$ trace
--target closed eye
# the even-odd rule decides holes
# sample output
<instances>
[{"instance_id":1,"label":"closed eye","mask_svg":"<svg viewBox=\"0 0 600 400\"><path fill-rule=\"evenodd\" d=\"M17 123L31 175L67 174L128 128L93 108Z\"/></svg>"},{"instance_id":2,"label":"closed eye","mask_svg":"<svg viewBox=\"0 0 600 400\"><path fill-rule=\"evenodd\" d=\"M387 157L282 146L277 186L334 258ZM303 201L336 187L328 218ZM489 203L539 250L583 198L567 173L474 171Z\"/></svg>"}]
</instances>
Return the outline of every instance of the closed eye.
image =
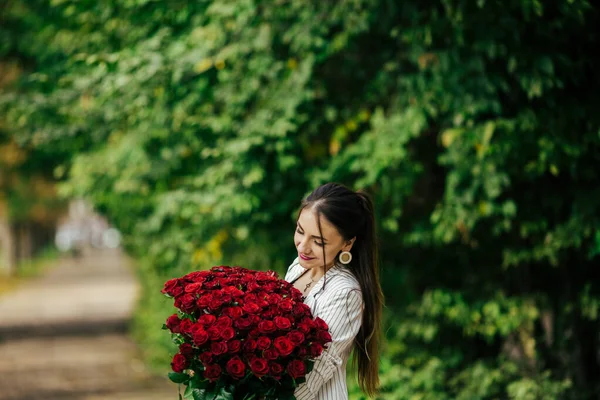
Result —
<instances>
[{"instance_id":1,"label":"closed eye","mask_svg":"<svg viewBox=\"0 0 600 400\"><path fill-rule=\"evenodd\" d=\"M314 240L314 243L319 246L322 247L326 245L323 243L321 243L316 240ZM302 231L298 228L297 227L296 231L298 234L303 235L304 235L304 232Z\"/></svg>"}]
</instances>

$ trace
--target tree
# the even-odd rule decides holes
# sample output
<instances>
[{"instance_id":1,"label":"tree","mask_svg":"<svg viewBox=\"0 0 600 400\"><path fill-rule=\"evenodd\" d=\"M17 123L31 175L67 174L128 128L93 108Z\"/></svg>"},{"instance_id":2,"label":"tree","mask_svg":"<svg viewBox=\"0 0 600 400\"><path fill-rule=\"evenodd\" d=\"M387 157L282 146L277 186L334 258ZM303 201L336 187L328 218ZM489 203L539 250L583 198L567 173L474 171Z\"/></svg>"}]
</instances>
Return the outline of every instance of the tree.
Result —
<instances>
[{"instance_id":1,"label":"tree","mask_svg":"<svg viewBox=\"0 0 600 400\"><path fill-rule=\"evenodd\" d=\"M330 179L375 193L382 244L383 273L390 314L389 344L384 356L382 398L405 399L417 396L436 399L499 398L591 398L598 393L598 310L600 303L597 264L600 242L597 162L600 152L598 27L599 7L587 1L431 2L344 1L328 2L156 2L133 0L116 4L78 2L28 3L25 21L33 21L44 29L32 30L19 41L36 61L15 94L4 94L2 103L12 135L21 143L66 154L64 193L88 196L124 232L129 251L145 258L143 274L147 310L161 306L154 296L162 279L217 262L283 269L293 258L290 235L298 200L316 185ZM163 315L142 326L149 333Z\"/></svg>"},{"instance_id":2,"label":"tree","mask_svg":"<svg viewBox=\"0 0 600 400\"><path fill-rule=\"evenodd\" d=\"M11 128L9 112L0 115L0 272L5 275L13 275L18 261L30 259L41 249L47 246L51 242L55 223L65 203L57 198L53 173L53 165L61 156L61 152L38 148L33 144L20 143ZM0 35L4 39L0 45L0 95L5 95L22 80L24 75L31 79L30 73L37 56L43 56L34 52L34 46L24 47L26 41L21 34L29 28L38 31L42 20L20 2L9 1L0 5ZM26 129L24 119L17 124L21 128Z\"/></svg>"}]
</instances>

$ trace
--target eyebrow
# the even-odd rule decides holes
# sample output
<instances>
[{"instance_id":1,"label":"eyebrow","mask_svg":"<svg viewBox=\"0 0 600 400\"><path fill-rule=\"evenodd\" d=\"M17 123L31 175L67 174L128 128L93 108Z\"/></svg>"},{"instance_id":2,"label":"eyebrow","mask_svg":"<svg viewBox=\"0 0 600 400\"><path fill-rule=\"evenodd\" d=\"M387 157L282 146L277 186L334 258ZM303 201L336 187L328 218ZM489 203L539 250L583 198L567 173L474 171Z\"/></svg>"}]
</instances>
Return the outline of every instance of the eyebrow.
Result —
<instances>
[{"instance_id":1,"label":"eyebrow","mask_svg":"<svg viewBox=\"0 0 600 400\"><path fill-rule=\"evenodd\" d=\"M327 239L323 238L325 237L315 236L317 235L312 235L313 238L319 239L323 241L323 242L327 242ZM297 222L298 227L304 231L303 227L301 226L299 222Z\"/></svg>"}]
</instances>

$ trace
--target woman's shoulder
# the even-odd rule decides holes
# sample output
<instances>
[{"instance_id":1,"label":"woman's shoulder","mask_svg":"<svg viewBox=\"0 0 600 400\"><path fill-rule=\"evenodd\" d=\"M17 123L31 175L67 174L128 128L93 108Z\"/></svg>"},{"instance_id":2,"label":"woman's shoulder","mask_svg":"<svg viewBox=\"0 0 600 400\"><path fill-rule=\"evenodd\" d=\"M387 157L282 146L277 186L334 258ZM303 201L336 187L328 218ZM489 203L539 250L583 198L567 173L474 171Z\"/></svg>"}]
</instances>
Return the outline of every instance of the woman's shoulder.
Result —
<instances>
[{"instance_id":1,"label":"woman's shoulder","mask_svg":"<svg viewBox=\"0 0 600 400\"><path fill-rule=\"evenodd\" d=\"M301 266L299 264L299 257L296 257L293 261L288 267L285 273L284 279L287 281L289 281L291 276L294 272L293 272L295 268L301 268Z\"/></svg>"},{"instance_id":2,"label":"woman's shoulder","mask_svg":"<svg viewBox=\"0 0 600 400\"><path fill-rule=\"evenodd\" d=\"M360 285L357 279L351 271L347 267L341 266L337 266L332 270L328 271L330 281L325 284L327 285L331 285L327 288L329 292L335 292L339 294L348 294L351 292L361 294L361 290Z\"/></svg>"}]
</instances>

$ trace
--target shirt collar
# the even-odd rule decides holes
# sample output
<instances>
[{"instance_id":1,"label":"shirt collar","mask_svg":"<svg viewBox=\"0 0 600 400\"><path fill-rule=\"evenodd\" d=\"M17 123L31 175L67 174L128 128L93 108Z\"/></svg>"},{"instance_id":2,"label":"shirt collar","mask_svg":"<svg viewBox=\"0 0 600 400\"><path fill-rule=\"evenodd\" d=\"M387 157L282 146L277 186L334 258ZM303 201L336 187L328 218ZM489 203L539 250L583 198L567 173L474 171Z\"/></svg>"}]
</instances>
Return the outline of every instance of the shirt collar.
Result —
<instances>
[{"instance_id":1,"label":"shirt collar","mask_svg":"<svg viewBox=\"0 0 600 400\"><path fill-rule=\"evenodd\" d=\"M334 265L326 272L325 276L320 278L312 289L307 296L308 297L317 293L321 290L326 280L330 282L331 278L339 274L344 267L334 263ZM300 276L306 271L299 263L298 258L294 262L295 264L290 272L289 280L287 281L292 282Z\"/></svg>"}]
</instances>

